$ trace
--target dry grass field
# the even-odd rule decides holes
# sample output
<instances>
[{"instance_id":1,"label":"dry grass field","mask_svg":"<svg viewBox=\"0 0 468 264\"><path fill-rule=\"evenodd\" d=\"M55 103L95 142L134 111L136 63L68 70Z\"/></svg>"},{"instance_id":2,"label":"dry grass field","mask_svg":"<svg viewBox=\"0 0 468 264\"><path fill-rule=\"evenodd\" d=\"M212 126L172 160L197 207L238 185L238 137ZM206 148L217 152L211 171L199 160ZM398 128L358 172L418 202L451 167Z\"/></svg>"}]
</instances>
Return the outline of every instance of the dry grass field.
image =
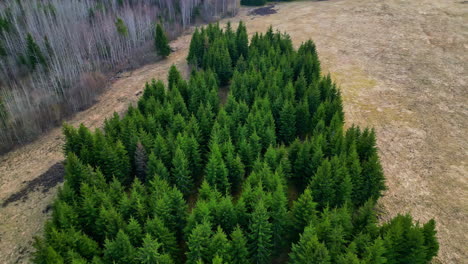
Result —
<instances>
[{"instance_id":1,"label":"dry grass field","mask_svg":"<svg viewBox=\"0 0 468 264\"><path fill-rule=\"evenodd\" d=\"M230 21L244 20L250 32L265 31L270 24L275 29L289 32L296 46L310 38L316 43L325 74L329 72L342 89L347 125L373 126L376 130L382 163L387 179L388 190L380 201L381 219L385 220L399 213L411 213L416 220L425 221L436 218L440 248L439 257L433 262L450 263L468 263L468 1L446 0L442 1L424 0L405 1L401 0L330 0L326 1L303 1L280 4L273 7L276 13L263 16L250 14L251 8L242 8L240 14ZM46 182L40 185L35 180L55 164L63 160L61 147L64 140L58 127L32 143L0 157L0 226L0 263L27 263L31 251L32 237L40 234L45 221L50 214L48 208L56 194L59 180L41 177ZM164 78L171 64L175 64L188 73L185 60L190 39L190 31L170 44L177 50L165 61L143 67L134 71L122 74L112 82L97 104L68 120L72 125L84 124L91 127L99 127L114 111L123 112L129 104L135 102L145 83L153 78ZM18 193L16 201L6 204L7 199ZM26 186L30 192L25 195Z\"/></svg>"}]
</instances>

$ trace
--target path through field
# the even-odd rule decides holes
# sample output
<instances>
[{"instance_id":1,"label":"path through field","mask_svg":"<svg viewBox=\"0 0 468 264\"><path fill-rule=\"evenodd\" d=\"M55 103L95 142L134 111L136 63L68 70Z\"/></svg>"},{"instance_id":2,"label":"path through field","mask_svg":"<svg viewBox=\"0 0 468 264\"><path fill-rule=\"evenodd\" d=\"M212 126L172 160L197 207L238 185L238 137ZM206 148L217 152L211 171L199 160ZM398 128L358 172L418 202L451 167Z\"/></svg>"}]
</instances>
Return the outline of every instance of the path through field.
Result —
<instances>
[{"instance_id":1,"label":"path through field","mask_svg":"<svg viewBox=\"0 0 468 264\"><path fill-rule=\"evenodd\" d=\"M418 220L425 222L431 218L436 218L441 246L438 260L443 263L468 263L468 64L468 2L459 0L432 1L428 0L403 1L399 0L331 0L315 2L303 1L275 5L276 14L249 16L249 8L243 8L238 16L230 21L244 20L250 32L265 31L270 24L276 29L289 32L296 46L310 38L316 42L325 74L329 72L342 89L347 125L373 126L377 131L378 145L389 189L380 203L383 221L399 213L409 212ZM45 221L50 215L49 206L57 192L57 186L44 191L39 187L23 198L0 208L0 263L26 263L31 250L32 237L40 234ZM165 78L169 66L174 63L187 72L185 61L190 38L188 33L170 44L177 50L167 60L121 75L101 97L96 105L76 115L68 122L76 126L82 123L91 127L100 127L104 119L115 111L123 112L129 104L135 102L145 83L153 78ZM0 157L0 202L19 192L32 180L37 178L55 164L63 160L61 131L58 127L32 143Z\"/></svg>"}]
</instances>

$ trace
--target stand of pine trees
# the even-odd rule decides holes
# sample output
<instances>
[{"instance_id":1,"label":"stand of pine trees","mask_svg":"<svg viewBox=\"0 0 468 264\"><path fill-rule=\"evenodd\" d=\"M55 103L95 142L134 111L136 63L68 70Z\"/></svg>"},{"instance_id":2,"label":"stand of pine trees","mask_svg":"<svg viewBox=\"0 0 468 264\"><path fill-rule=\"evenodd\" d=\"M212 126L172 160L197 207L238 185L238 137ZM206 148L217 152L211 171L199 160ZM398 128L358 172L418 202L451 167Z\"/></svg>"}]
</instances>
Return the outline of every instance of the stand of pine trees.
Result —
<instances>
[{"instance_id":1,"label":"stand of pine trees","mask_svg":"<svg viewBox=\"0 0 468 264\"><path fill-rule=\"evenodd\" d=\"M236 264L263 263L427 263L437 254L438 248L434 220L423 224L415 223L410 215L400 215L386 223L379 225L374 207L385 187L373 130L343 127L344 118L340 93L330 77L320 75L320 65L314 43L307 41L296 52L288 35L269 31L264 34L255 34L249 44L245 27L242 22L235 33L229 25L225 31L215 24L195 31L187 60L195 67L187 82L174 67L170 69L167 87L160 80L147 84L142 97L136 106L130 106L125 116L120 117L116 114L105 122L104 128L92 132L84 126L77 128L64 125L66 162L66 181L53 206L52 219L46 224L44 238L37 238L33 262L38 263L228 263ZM231 88L226 103L221 104L218 95L219 86L228 84Z\"/></svg>"}]
</instances>

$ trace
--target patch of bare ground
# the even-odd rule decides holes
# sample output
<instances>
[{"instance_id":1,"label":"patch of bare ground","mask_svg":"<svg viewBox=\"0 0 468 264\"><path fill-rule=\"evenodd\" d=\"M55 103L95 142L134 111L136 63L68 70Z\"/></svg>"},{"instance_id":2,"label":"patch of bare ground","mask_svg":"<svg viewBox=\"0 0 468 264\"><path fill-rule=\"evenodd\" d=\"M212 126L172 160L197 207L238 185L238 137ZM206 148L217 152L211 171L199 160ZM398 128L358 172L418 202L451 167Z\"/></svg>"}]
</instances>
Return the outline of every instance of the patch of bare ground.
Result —
<instances>
[{"instance_id":1,"label":"patch of bare ground","mask_svg":"<svg viewBox=\"0 0 468 264\"><path fill-rule=\"evenodd\" d=\"M252 16L258 15L262 16L269 15L277 13L275 9L274 10L275 5L273 4L269 4L269 5L251 10L248 14Z\"/></svg>"},{"instance_id":2,"label":"patch of bare ground","mask_svg":"<svg viewBox=\"0 0 468 264\"><path fill-rule=\"evenodd\" d=\"M342 90L347 123L375 127L382 163L387 179L388 190L380 203L384 221L400 213L411 213L415 219L424 222L434 217L437 221L438 235L441 246L436 262L449 263L468 263L468 107L468 71L468 6L462 1L449 0L445 1L417 0L413 1L391 0L356 0L352 1L334 0L330 1L305 1L276 4L275 9L277 13L266 16L248 16L254 8L243 8L240 14L230 21L244 20L250 32L265 31L270 26L290 34L296 46L310 38L316 42L325 73L330 73ZM30 193L25 201L12 203L0 209L0 263L26 263L31 247L32 236L39 234L48 215L46 209L56 194L57 187L47 192L38 191ZM115 111L123 112L130 103L135 103L145 82L153 78L165 78L169 66L174 63L188 73L185 62L190 36L186 34L172 43L175 51L167 60L122 75L101 98L97 104L69 120L72 125L84 124L96 128ZM26 182L35 179L53 165L63 160L61 145L63 141L60 129L55 129L35 142L0 157L0 201L4 200L25 187Z\"/></svg>"}]
</instances>

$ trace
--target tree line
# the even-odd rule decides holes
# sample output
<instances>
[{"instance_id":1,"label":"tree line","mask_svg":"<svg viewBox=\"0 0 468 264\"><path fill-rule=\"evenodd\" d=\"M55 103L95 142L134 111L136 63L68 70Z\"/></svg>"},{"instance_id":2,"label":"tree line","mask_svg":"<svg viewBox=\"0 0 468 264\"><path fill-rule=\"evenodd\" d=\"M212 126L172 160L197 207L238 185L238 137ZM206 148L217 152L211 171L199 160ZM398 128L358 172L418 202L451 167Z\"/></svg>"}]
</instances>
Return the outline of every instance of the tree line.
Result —
<instances>
[{"instance_id":1,"label":"tree line","mask_svg":"<svg viewBox=\"0 0 468 264\"><path fill-rule=\"evenodd\" d=\"M103 129L90 130L82 125L77 128L65 125L66 181L53 205L52 219L46 224L44 238L36 238L34 263L230 263L234 264L253 263L428 263L437 254L438 248L434 219L422 224L414 221L410 215L400 215L381 225L374 205L385 189L385 181L377 151L374 130L356 127L344 128L344 116L340 92L329 76L322 76L315 44L308 40L295 51L289 36L269 29L265 34L255 33L249 42L246 26L241 22L235 31L229 23L224 30L215 24L196 30L193 35L187 60L193 68L189 80L183 79L176 67L171 66L166 83L154 80L147 84L140 100L122 118L117 114L105 121ZM226 102L221 102L218 92L221 86L230 87Z\"/></svg>"},{"instance_id":2,"label":"tree line","mask_svg":"<svg viewBox=\"0 0 468 264\"><path fill-rule=\"evenodd\" d=\"M60 123L65 116L81 110L92 104L97 96L104 90L107 80L111 74L136 67L143 63L156 60L158 53L152 54L156 23L161 23L170 38L174 38L197 20L212 21L221 17L236 14L239 5L237 0L61 0L28 1L6 0L0 2L0 154L16 145L27 142L52 126Z\"/></svg>"}]
</instances>

